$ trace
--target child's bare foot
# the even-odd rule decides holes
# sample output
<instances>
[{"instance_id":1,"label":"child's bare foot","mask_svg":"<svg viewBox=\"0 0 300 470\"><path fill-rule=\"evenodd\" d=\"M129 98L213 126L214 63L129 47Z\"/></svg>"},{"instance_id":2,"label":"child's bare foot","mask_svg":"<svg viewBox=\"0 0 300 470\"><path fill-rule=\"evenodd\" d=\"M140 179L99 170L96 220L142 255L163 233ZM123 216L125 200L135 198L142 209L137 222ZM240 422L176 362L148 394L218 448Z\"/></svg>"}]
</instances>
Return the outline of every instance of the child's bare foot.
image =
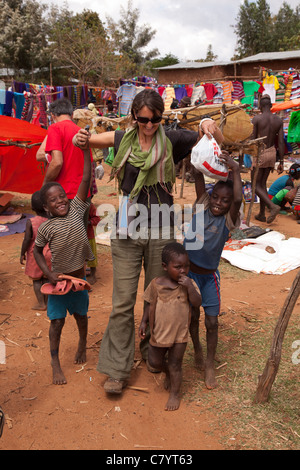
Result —
<instances>
[{"instance_id":1,"label":"child's bare foot","mask_svg":"<svg viewBox=\"0 0 300 470\"><path fill-rule=\"evenodd\" d=\"M45 304L36 304L30 309L35 310L46 311L47 309L47 305Z\"/></svg>"},{"instance_id":2,"label":"child's bare foot","mask_svg":"<svg viewBox=\"0 0 300 470\"><path fill-rule=\"evenodd\" d=\"M180 405L180 400L179 396L178 396L174 394L170 393L170 395L168 401L165 406L165 410L168 411L174 411L178 409Z\"/></svg>"},{"instance_id":3,"label":"child's bare foot","mask_svg":"<svg viewBox=\"0 0 300 470\"><path fill-rule=\"evenodd\" d=\"M206 364L205 371L205 384L207 389L213 389L217 387L218 386L215 375L215 370L213 366L207 365Z\"/></svg>"},{"instance_id":4,"label":"child's bare foot","mask_svg":"<svg viewBox=\"0 0 300 470\"><path fill-rule=\"evenodd\" d=\"M58 362L54 360L51 365L52 365L53 375L53 384L58 385L63 385L67 383L67 381L61 369L59 362Z\"/></svg>"},{"instance_id":5,"label":"child's bare foot","mask_svg":"<svg viewBox=\"0 0 300 470\"><path fill-rule=\"evenodd\" d=\"M80 345L80 343L79 343L77 352L76 353L74 361L74 364L81 364L86 363L86 345Z\"/></svg>"},{"instance_id":6,"label":"child's bare foot","mask_svg":"<svg viewBox=\"0 0 300 470\"><path fill-rule=\"evenodd\" d=\"M95 275L90 275L89 279L89 283L92 285L94 285L97 281L97 279Z\"/></svg>"}]
</instances>

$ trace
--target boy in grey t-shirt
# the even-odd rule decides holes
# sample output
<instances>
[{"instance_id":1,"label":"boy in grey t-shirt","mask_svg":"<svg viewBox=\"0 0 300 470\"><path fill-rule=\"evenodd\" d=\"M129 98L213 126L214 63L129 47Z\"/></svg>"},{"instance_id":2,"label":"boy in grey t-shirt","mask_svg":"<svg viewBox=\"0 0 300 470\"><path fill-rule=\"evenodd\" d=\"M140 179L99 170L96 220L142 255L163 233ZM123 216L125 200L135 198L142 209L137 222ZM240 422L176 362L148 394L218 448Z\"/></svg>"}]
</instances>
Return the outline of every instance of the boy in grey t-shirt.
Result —
<instances>
[{"instance_id":1,"label":"boy in grey t-shirt","mask_svg":"<svg viewBox=\"0 0 300 470\"><path fill-rule=\"evenodd\" d=\"M60 275L65 274L78 278L84 278L84 268L85 260L94 258L87 239L87 235L83 219L85 211L90 206L86 201L90 185L91 169L90 151L86 150L84 154L84 164L82 180L75 198L70 202L62 186L56 182L48 182L40 189L41 197L45 210L49 213L50 219L40 226L35 244L34 255L37 263L48 279L54 285L61 281ZM67 383L66 379L61 369L59 358L59 348L62 329L64 325L67 311L74 315L79 331L79 343L74 363L86 363L86 343L88 322L87 318L88 304L88 294L86 290L76 292L70 291L63 295L48 295L47 313L51 321L49 333L51 360L53 375L53 383L59 385ZM48 268L43 255L43 247L48 242L52 255L52 272Z\"/></svg>"}]
</instances>

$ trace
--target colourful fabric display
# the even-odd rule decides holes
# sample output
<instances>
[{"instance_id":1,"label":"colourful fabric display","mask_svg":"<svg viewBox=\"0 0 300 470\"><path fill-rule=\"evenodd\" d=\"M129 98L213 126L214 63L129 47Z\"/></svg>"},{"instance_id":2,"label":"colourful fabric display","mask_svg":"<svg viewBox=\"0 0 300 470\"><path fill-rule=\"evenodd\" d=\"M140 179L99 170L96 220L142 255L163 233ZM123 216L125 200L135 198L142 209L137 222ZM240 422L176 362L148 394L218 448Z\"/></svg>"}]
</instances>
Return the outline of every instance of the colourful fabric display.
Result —
<instances>
[{"instance_id":1,"label":"colourful fabric display","mask_svg":"<svg viewBox=\"0 0 300 470\"><path fill-rule=\"evenodd\" d=\"M221 81L221 83L223 86L223 95L224 93L223 102L225 104L231 104L232 102L232 98L233 86L231 81L225 82L226 81Z\"/></svg>"},{"instance_id":2,"label":"colourful fabric display","mask_svg":"<svg viewBox=\"0 0 300 470\"><path fill-rule=\"evenodd\" d=\"M181 101L183 97L187 96L187 91L185 87L186 86L177 86L179 87L174 87L175 93L175 97L179 102Z\"/></svg>"},{"instance_id":3,"label":"colourful fabric display","mask_svg":"<svg viewBox=\"0 0 300 470\"><path fill-rule=\"evenodd\" d=\"M213 99L216 94L218 94L218 91L215 85L211 83L206 83L202 86L204 86L204 88L206 96L206 104L213 104Z\"/></svg>"},{"instance_id":4,"label":"colourful fabric display","mask_svg":"<svg viewBox=\"0 0 300 470\"><path fill-rule=\"evenodd\" d=\"M213 100L213 104L221 104L223 103L224 95L223 91L223 87L222 83L218 82L214 84L217 90L217 94L214 96Z\"/></svg>"},{"instance_id":5,"label":"colourful fabric display","mask_svg":"<svg viewBox=\"0 0 300 470\"><path fill-rule=\"evenodd\" d=\"M241 82L239 81L235 81L233 82L232 83L233 87L232 96L232 102L234 102L236 100L241 101L245 96L245 94L243 86Z\"/></svg>"},{"instance_id":6,"label":"colourful fabric display","mask_svg":"<svg viewBox=\"0 0 300 470\"><path fill-rule=\"evenodd\" d=\"M119 107L120 115L125 116L126 116L130 113L132 102L136 94L136 89L135 85L128 83L120 86L116 94L119 105Z\"/></svg>"},{"instance_id":7,"label":"colourful fabric display","mask_svg":"<svg viewBox=\"0 0 300 470\"><path fill-rule=\"evenodd\" d=\"M201 86L196 86L193 88L193 92L191 98L191 105L195 105L195 103L200 104L197 102L202 102L206 100L206 96L204 86L200 85Z\"/></svg>"},{"instance_id":8,"label":"colourful fabric display","mask_svg":"<svg viewBox=\"0 0 300 470\"><path fill-rule=\"evenodd\" d=\"M242 104L248 104L252 106L254 102L254 95L260 88L260 84L256 81L244 81L243 83L243 87L245 95L245 96L241 101Z\"/></svg>"},{"instance_id":9,"label":"colourful fabric display","mask_svg":"<svg viewBox=\"0 0 300 470\"><path fill-rule=\"evenodd\" d=\"M293 75L289 74L286 79L286 89L284 99L284 101L288 101L290 100L291 90L292 92Z\"/></svg>"},{"instance_id":10,"label":"colourful fabric display","mask_svg":"<svg viewBox=\"0 0 300 470\"><path fill-rule=\"evenodd\" d=\"M287 141L291 143L293 142L297 143L300 142L300 111L296 111L291 113L291 114L288 131Z\"/></svg>"},{"instance_id":11,"label":"colourful fabric display","mask_svg":"<svg viewBox=\"0 0 300 470\"><path fill-rule=\"evenodd\" d=\"M280 88L277 77L274 75L266 75L266 76L263 81L263 85L265 89L262 94L264 95L267 94L270 96L272 104L276 102L276 91Z\"/></svg>"},{"instance_id":12,"label":"colourful fabric display","mask_svg":"<svg viewBox=\"0 0 300 470\"><path fill-rule=\"evenodd\" d=\"M169 86L167 86L164 91L162 97L163 101L164 99L164 104L165 110L169 110L172 103L173 99L175 99L175 91L173 87Z\"/></svg>"},{"instance_id":13,"label":"colourful fabric display","mask_svg":"<svg viewBox=\"0 0 300 470\"><path fill-rule=\"evenodd\" d=\"M277 73L276 76L278 81L279 87L276 91L276 103L285 101L284 100L285 92L286 87L284 74L282 73Z\"/></svg>"},{"instance_id":14,"label":"colourful fabric display","mask_svg":"<svg viewBox=\"0 0 300 470\"><path fill-rule=\"evenodd\" d=\"M300 98L300 83L299 74L297 73L293 73L293 80L292 87L291 91L290 100L292 100Z\"/></svg>"}]
</instances>

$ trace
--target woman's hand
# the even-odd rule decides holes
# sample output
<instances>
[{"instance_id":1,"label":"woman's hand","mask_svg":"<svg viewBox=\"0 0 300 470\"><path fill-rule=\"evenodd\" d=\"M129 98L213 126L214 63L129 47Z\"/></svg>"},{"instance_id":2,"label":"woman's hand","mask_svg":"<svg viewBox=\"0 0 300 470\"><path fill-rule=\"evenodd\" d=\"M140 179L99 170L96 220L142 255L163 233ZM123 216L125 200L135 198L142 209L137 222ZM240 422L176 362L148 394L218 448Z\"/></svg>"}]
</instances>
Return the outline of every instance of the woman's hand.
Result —
<instances>
[{"instance_id":1,"label":"woman's hand","mask_svg":"<svg viewBox=\"0 0 300 470\"><path fill-rule=\"evenodd\" d=\"M201 121L199 127L200 137L202 137L201 132L205 134L210 140L212 135L220 146L224 140L224 137L221 131L214 120L209 118L205 118L205 119Z\"/></svg>"},{"instance_id":2,"label":"woman's hand","mask_svg":"<svg viewBox=\"0 0 300 470\"><path fill-rule=\"evenodd\" d=\"M212 134L213 135L218 129L218 128L215 121L212 119L208 119L201 122L200 127L204 134L208 135L209 139L210 138L212 137L208 134Z\"/></svg>"},{"instance_id":3,"label":"woman's hand","mask_svg":"<svg viewBox=\"0 0 300 470\"><path fill-rule=\"evenodd\" d=\"M84 129L80 129L77 134L73 137L73 145L82 149L83 150L88 148L89 146L89 139L91 134L86 130Z\"/></svg>"}]
</instances>

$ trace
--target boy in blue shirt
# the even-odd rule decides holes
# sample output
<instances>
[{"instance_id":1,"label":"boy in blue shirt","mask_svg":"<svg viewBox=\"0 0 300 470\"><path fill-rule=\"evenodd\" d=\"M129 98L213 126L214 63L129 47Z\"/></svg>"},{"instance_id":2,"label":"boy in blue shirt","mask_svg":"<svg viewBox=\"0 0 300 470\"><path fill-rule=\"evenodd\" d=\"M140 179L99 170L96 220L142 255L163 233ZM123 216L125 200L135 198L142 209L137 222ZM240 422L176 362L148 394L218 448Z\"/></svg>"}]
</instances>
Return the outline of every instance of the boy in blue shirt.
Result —
<instances>
[{"instance_id":1,"label":"boy in blue shirt","mask_svg":"<svg viewBox=\"0 0 300 470\"><path fill-rule=\"evenodd\" d=\"M194 169L196 194L197 194L197 206L201 205L200 212L196 210L185 238L184 245L189 256L190 264L189 277L195 281L202 296L202 303L205 313L205 320L207 344L207 357L205 362L203 358L202 348L199 339L199 322L200 310L193 308L190 330L195 352L195 362L201 369L205 368L205 384L208 389L214 389L217 385L214 367L214 362L218 339L218 316L220 312L220 275L218 269L219 263L224 246L232 229L239 227L239 213L242 200L242 185L238 163L233 160L229 154L223 152L219 157L222 162L226 164L231 171L232 179L225 182L219 180L214 187L210 196L205 190L205 182L203 174Z\"/></svg>"}]
</instances>

